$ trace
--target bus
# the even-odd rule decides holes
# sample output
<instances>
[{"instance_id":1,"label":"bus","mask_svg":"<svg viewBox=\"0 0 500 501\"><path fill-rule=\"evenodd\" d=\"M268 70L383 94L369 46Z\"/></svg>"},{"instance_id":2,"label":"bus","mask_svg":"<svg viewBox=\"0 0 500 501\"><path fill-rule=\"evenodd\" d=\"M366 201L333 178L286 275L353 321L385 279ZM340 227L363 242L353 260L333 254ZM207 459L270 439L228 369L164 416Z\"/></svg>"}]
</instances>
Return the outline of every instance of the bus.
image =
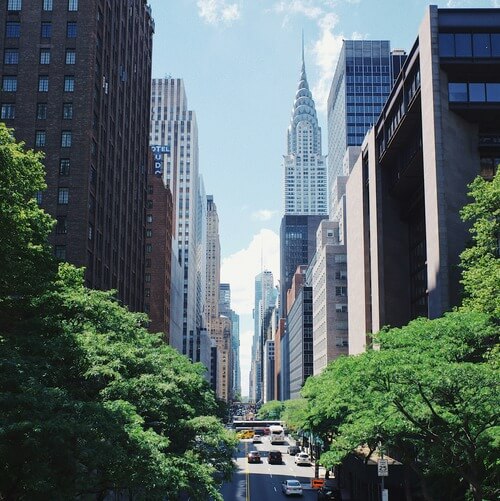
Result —
<instances>
[{"instance_id":1,"label":"bus","mask_svg":"<svg viewBox=\"0 0 500 501\"><path fill-rule=\"evenodd\" d=\"M277 443L281 443L281 444L285 442L285 436L283 427L280 425L272 425L270 426L269 427L269 439L271 444Z\"/></svg>"}]
</instances>

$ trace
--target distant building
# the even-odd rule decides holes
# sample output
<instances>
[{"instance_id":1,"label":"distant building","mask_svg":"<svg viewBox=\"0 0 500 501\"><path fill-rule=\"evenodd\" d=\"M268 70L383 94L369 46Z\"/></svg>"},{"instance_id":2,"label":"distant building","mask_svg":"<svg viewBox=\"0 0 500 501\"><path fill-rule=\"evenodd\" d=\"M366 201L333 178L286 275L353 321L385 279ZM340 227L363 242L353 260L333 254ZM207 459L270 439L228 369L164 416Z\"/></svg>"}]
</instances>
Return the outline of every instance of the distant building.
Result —
<instances>
[{"instance_id":1,"label":"distant building","mask_svg":"<svg viewBox=\"0 0 500 501\"><path fill-rule=\"evenodd\" d=\"M216 391L218 397L228 403L233 398L232 375L233 371L232 364L232 356L233 352L231 330L231 319L226 316L221 316L219 307L220 295L220 262L221 256L219 230L219 221L217 208L212 195L207 195L206 200L207 227L206 234L206 289L205 312L205 323L208 334L215 341L217 348L217 367L216 372L217 376Z\"/></svg>"},{"instance_id":2,"label":"distant building","mask_svg":"<svg viewBox=\"0 0 500 501\"><path fill-rule=\"evenodd\" d=\"M183 80L174 78L154 78L152 82L151 105L151 125L150 140L152 145L169 145L169 151L163 156L162 177L165 185L169 187L173 196L173 232L177 248L175 252L182 271L182 338L180 351L194 361L199 361L201 354L201 331L203 327L201 311L202 303L202 287L205 279L200 268L203 242L203 212L206 201L200 202L202 188L198 170L198 133L195 112L188 109Z\"/></svg>"},{"instance_id":3,"label":"distant building","mask_svg":"<svg viewBox=\"0 0 500 501\"><path fill-rule=\"evenodd\" d=\"M284 158L284 175L285 179L284 194L284 213L294 215L309 215L328 214L327 197L327 173L326 156L322 155L321 140L321 129L318 124L314 101L307 80L304 59L304 55L302 51L302 67L300 79L293 106L291 119L287 132L287 152Z\"/></svg>"},{"instance_id":4,"label":"distant building","mask_svg":"<svg viewBox=\"0 0 500 501\"><path fill-rule=\"evenodd\" d=\"M267 339L264 344L264 367L265 367L263 376L263 403L268 402L274 399L275 390L274 387L274 380L275 358L275 344L274 340Z\"/></svg>"},{"instance_id":5,"label":"distant building","mask_svg":"<svg viewBox=\"0 0 500 501\"><path fill-rule=\"evenodd\" d=\"M305 274L308 266L299 266L293 278L292 285L287 294L287 331L289 350L289 398L293 399L299 397L301 388L308 377L313 374L313 303L312 287L305 284Z\"/></svg>"},{"instance_id":6,"label":"distant building","mask_svg":"<svg viewBox=\"0 0 500 501\"><path fill-rule=\"evenodd\" d=\"M76 2L48 2L26 0L2 2L0 12L0 51L2 58L0 69L0 119L13 129L16 139L24 141L27 147L42 152L46 174L47 190L37 194L39 204L57 221L50 238L56 258L85 268L85 285L99 289L117 289L117 298L132 310L142 311L144 306L145 224L144 220L149 146L148 138L152 42L154 26L149 6L142 0L115 0L112 9L102 9L102 2L91 0ZM128 41L127 50L117 50L124 40Z\"/></svg>"},{"instance_id":7,"label":"distant building","mask_svg":"<svg viewBox=\"0 0 500 501\"><path fill-rule=\"evenodd\" d=\"M436 318L460 303L460 279L459 256L470 238L467 225L460 220L459 210L468 203L467 186L478 173L489 179L500 164L500 134L498 126L500 99L500 56L500 9L441 9L429 5L419 30L418 35L379 119L364 141L361 153L347 184L348 225L349 265L349 303L356 316L349 318L350 351L357 354L366 348L366 332L377 332L383 325L400 326L419 316Z\"/></svg>"},{"instance_id":8,"label":"distant building","mask_svg":"<svg viewBox=\"0 0 500 501\"><path fill-rule=\"evenodd\" d=\"M313 371L315 375L319 374L331 361L348 352L347 283L347 262L346 247L340 244L338 238L338 223L331 221L322 221L317 233L317 252L308 270L307 281L312 285L313 311Z\"/></svg>"}]
</instances>

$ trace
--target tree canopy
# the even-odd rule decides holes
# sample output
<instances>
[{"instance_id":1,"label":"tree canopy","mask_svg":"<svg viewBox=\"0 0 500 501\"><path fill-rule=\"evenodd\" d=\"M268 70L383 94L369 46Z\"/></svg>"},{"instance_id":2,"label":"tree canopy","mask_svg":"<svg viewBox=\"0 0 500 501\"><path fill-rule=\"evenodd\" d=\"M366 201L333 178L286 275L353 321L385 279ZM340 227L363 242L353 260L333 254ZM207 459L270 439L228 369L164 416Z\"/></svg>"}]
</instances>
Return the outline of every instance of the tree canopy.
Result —
<instances>
[{"instance_id":1,"label":"tree canopy","mask_svg":"<svg viewBox=\"0 0 500 501\"><path fill-rule=\"evenodd\" d=\"M53 261L46 239L52 225L51 219L39 209L33 197L36 190L44 188L40 157L16 144L10 132L0 125L1 182L0 187L1 256L0 313L0 443L0 498L6 500L57 499L102 499L110 492L124 493L136 499L177 499L183 492L196 500L219 499L218 481L231 475L234 435L226 430L215 416L218 406L214 395L204 377L204 367L194 364L145 329L146 316L129 311L118 303L112 291L95 291L84 287L83 270Z\"/></svg>"},{"instance_id":2,"label":"tree canopy","mask_svg":"<svg viewBox=\"0 0 500 501\"><path fill-rule=\"evenodd\" d=\"M284 407L282 401L273 400L265 403L261 406L257 413L257 419L265 420L268 419L275 420L279 420Z\"/></svg>"}]
</instances>

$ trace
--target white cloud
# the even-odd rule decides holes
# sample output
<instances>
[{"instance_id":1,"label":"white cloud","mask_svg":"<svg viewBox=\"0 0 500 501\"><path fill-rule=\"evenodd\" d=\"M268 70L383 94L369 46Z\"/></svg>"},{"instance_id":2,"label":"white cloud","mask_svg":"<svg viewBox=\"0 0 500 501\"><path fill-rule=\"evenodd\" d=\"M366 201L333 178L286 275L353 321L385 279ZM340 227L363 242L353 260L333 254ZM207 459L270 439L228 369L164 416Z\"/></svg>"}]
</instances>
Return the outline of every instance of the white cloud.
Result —
<instances>
[{"instance_id":1,"label":"white cloud","mask_svg":"<svg viewBox=\"0 0 500 501\"><path fill-rule=\"evenodd\" d=\"M251 215L252 220L259 221L267 221L269 220L275 215L276 211L274 211L266 209L262 209L260 210L254 211Z\"/></svg>"},{"instance_id":2,"label":"white cloud","mask_svg":"<svg viewBox=\"0 0 500 501\"><path fill-rule=\"evenodd\" d=\"M252 314L252 310L254 306L254 290L255 276L264 269L272 271L275 279L279 278L279 236L271 230L267 229L261 229L259 233L253 236L252 240L247 247L223 259L221 267L221 282L230 283L231 289L231 304L233 309L240 315Z\"/></svg>"},{"instance_id":3,"label":"white cloud","mask_svg":"<svg viewBox=\"0 0 500 501\"><path fill-rule=\"evenodd\" d=\"M274 5L273 9L276 13L288 15L296 14L300 14L312 19L316 19L323 14L323 9L319 6L318 6L314 0L282 0Z\"/></svg>"},{"instance_id":4,"label":"white cloud","mask_svg":"<svg viewBox=\"0 0 500 501\"><path fill-rule=\"evenodd\" d=\"M338 22L338 16L334 13L327 13L318 21L318 25L320 32L320 37L314 44L312 51L315 59L315 63L319 69L319 78L312 90L318 111L326 112L329 91L342 45L343 38L341 34L335 34L334 29Z\"/></svg>"},{"instance_id":5,"label":"white cloud","mask_svg":"<svg viewBox=\"0 0 500 501\"><path fill-rule=\"evenodd\" d=\"M239 7L237 3L229 3L225 0L198 0L197 3L199 16L206 22L209 24L216 25L222 22L222 23L229 24L239 19L241 15Z\"/></svg>"}]
</instances>

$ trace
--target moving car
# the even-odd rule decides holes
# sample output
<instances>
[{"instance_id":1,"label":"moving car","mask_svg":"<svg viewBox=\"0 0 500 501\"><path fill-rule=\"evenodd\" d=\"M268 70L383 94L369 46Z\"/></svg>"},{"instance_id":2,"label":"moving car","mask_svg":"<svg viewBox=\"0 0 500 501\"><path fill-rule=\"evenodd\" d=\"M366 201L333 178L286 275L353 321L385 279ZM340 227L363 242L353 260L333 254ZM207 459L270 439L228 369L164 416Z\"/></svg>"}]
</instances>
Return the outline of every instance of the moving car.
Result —
<instances>
[{"instance_id":1,"label":"moving car","mask_svg":"<svg viewBox=\"0 0 500 501\"><path fill-rule=\"evenodd\" d=\"M296 445L290 445L287 450L288 454L292 455L292 456L296 455L296 454L301 452L300 447Z\"/></svg>"},{"instance_id":2,"label":"moving car","mask_svg":"<svg viewBox=\"0 0 500 501\"><path fill-rule=\"evenodd\" d=\"M252 439L252 443L262 443L262 436L260 435L255 434Z\"/></svg>"},{"instance_id":3,"label":"moving car","mask_svg":"<svg viewBox=\"0 0 500 501\"><path fill-rule=\"evenodd\" d=\"M236 433L238 439L246 439L253 438L254 434L254 431L252 430L242 430Z\"/></svg>"},{"instance_id":4,"label":"moving car","mask_svg":"<svg viewBox=\"0 0 500 501\"><path fill-rule=\"evenodd\" d=\"M303 492L302 490L302 486L298 480L292 479L288 479L282 482L282 491L285 495L289 496L290 495L297 495L302 496Z\"/></svg>"},{"instance_id":5,"label":"moving car","mask_svg":"<svg viewBox=\"0 0 500 501\"><path fill-rule=\"evenodd\" d=\"M255 450L254 451L250 451L247 456L247 459L248 463L260 463L261 461L261 457L259 452Z\"/></svg>"},{"instance_id":6,"label":"moving car","mask_svg":"<svg viewBox=\"0 0 500 501\"><path fill-rule=\"evenodd\" d=\"M282 426L278 425L271 425L269 428L269 436L270 442L271 444L278 443L284 443L285 439L284 430Z\"/></svg>"},{"instance_id":7,"label":"moving car","mask_svg":"<svg viewBox=\"0 0 500 501\"><path fill-rule=\"evenodd\" d=\"M326 485L317 490L317 499L324 501L342 501L341 491L337 487L326 486Z\"/></svg>"},{"instance_id":8,"label":"moving car","mask_svg":"<svg viewBox=\"0 0 500 501\"><path fill-rule=\"evenodd\" d=\"M282 455L280 451L278 450L270 450L268 454L268 463L271 464L282 464Z\"/></svg>"},{"instance_id":9,"label":"moving car","mask_svg":"<svg viewBox=\"0 0 500 501\"><path fill-rule=\"evenodd\" d=\"M311 462L310 458L308 454L303 452L299 452L301 453L296 454L295 459L295 464L298 465L311 465Z\"/></svg>"}]
</instances>

